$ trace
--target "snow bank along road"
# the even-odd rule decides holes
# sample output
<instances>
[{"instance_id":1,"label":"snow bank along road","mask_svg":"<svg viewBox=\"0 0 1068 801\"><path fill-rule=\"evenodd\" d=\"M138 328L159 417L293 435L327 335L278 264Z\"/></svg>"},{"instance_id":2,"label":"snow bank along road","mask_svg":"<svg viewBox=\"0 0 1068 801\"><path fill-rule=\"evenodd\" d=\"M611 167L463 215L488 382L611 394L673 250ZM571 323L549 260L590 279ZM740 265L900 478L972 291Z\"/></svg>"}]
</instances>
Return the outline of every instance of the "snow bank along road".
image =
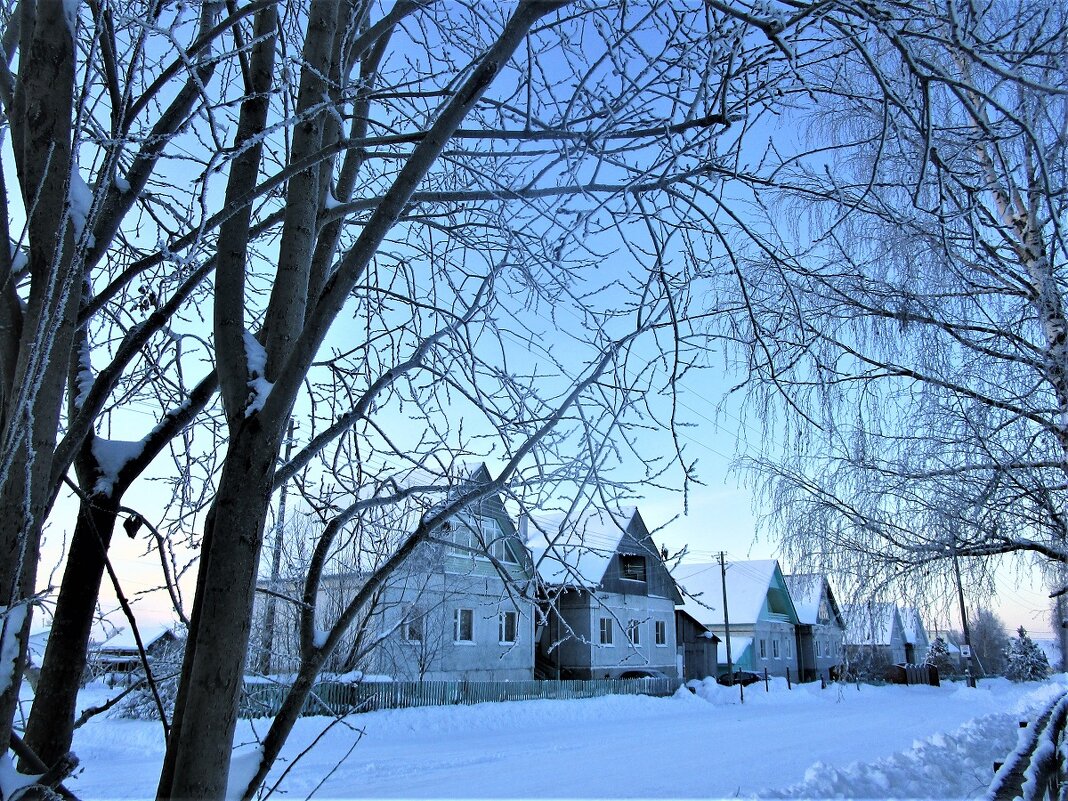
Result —
<instances>
[{"instance_id":1,"label":"snow bank along road","mask_svg":"<svg viewBox=\"0 0 1068 801\"><path fill-rule=\"evenodd\" d=\"M683 690L673 698L615 697L576 701L534 701L472 706L384 711L349 717L336 724L281 783L287 798L304 798L318 786L315 798L655 798L764 797L963 798L980 796L992 777L992 764L1016 747L1019 720L1068 685L1068 674L1046 683L1014 685L1001 679L981 682L977 690L950 683L939 688L841 685L822 691L814 684L787 690L784 682L773 682L770 694L759 685L748 689L744 706L738 703L736 692L707 682L694 695ZM75 748L85 768L68 786L82 798L151 798L164 748L158 723L97 718L76 733ZM305 718L300 723L284 755L290 760L322 732L330 719ZM266 728L266 721L245 721L238 738L250 745Z\"/></svg>"}]
</instances>

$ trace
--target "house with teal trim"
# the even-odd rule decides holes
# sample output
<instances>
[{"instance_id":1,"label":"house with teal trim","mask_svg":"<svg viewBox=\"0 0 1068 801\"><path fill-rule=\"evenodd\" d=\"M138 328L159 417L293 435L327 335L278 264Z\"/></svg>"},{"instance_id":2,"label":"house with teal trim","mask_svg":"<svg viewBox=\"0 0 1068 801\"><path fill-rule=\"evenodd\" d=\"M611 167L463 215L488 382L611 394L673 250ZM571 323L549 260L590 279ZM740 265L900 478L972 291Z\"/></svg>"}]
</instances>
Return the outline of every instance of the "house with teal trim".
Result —
<instances>
[{"instance_id":1,"label":"house with teal trim","mask_svg":"<svg viewBox=\"0 0 1068 801\"><path fill-rule=\"evenodd\" d=\"M732 669L762 673L766 668L769 675L798 677L798 616L784 577L777 560L751 560L726 563L726 616L724 612L724 585L720 563L680 564L672 572L685 600L682 608L720 638L724 643L718 650L718 673L727 673L727 647L729 643Z\"/></svg>"},{"instance_id":2,"label":"house with teal trim","mask_svg":"<svg viewBox=\"0 0 1068 801\"><path fill-rule=\"evenodd\" d=\"M839 675L844 659L843 649L845 622L834 594L826 577L820 573L786 575L785 579L799 619L798 632L798 665L801 681L813 681L819 678L832 679Z\"/></svg>"},{"instance_id":3,"label":"house with teal trim","mask_svg":"<svg viewBox=\"0 0 1068 801\"><path fill-rule=\"evenodd\" d=\"M676 637L675 606L683 601L638 509L631 507L612 514L598 510L579 519L537 526L528 540L538 574L541 614L536 653L537 676L566 679L618 678L631 671L657 671L675 679L681 675Z\"/></svg>"}]
</instances>

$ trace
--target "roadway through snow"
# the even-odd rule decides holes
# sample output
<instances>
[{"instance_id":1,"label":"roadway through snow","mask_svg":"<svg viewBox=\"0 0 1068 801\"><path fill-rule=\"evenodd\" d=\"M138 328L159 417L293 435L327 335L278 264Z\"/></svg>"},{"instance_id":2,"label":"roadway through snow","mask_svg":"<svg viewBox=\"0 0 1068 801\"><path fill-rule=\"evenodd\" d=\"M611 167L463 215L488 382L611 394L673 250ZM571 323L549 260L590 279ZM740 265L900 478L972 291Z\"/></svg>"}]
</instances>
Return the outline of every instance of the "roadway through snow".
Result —
<instances>
[{"instance_id":1,"label":"roadway through snow","mask_svg":"<svg viewBox=\"0 0 1068 801\"><path fill-rule=\"evenodd\" d=\"M289 799L317 798L664 798L753 796L831 773L838 783L865 776L865 764L913 749L903 771L923 774L922 760L929 754L940 763L932 772L932 795L963 797L979 794L991 775L989 752L968 761L977 739L940 737L979 717L982 746L1007 751L1014 745L1021 711L1049 696L1044 685L1014 685L1000 679L972 691L962 687L839 687L820 692L817 685L786 690L784 681L767 693L750 687L745 706L738 705L732 690L706 688L707 699L693 695L664 699L624 696L575 701L536 701L376 712L353 716L334 726L289 773L280 787ZM145 798L153 795L163 750L158 723L97 718L78 732L74 746L86 768L70 787L80 798ZM322 733L326 718L303 718L283 754L289 761ZM241 723L238 739L250 743L266 730L266 720ZM894 788L883 780L867 783L868 797L893 795ZM952 784L953 792L938 792L939 775Z\"/></svg>"}]
</instances>

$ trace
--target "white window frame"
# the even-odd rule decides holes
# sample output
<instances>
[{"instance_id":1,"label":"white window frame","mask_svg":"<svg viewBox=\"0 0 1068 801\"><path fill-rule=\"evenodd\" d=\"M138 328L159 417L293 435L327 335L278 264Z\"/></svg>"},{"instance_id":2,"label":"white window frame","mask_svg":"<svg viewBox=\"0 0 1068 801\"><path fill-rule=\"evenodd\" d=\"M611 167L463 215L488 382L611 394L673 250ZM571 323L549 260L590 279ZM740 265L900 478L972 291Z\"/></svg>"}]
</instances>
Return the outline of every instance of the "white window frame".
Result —
<instances>
[{"instance_id":1,"label":"white window frame","mask_svg":"<svg viewBox=\"0 0 1068 801\"><path fill-rule=\"evenodd\" d=\"M517 612L513 610L500 611L498 618L499 628L499 644L504 645L514 645L519 640L519 617ZM511 627L512 639L507 639L509 624L511 620Z\"/></svg>"},{"instance_id":2,"label":"white window frame","mask_svg":"<svg viewBox=\"0 0 1068 801\"><path fill-rule=\"evenodd\" d=\"M636 619L630 619L628 622L626 632L627 639L629 644L635 646L641 646L641 634L640 630L641 622Z\"/></svg>"},{"instance_id":3,"label":"white window frame","mask_svg":"<svg viewBox=\"0 0 1068 801\"><path fill-rule=\"evenodd\" d=\"M793 657L792 641L788 637L784 643L784 654L786 659L792 659Z\"/></svg>"},{"instance_id":4,"label":"white window frame","mask_svg":"<svg viewBox=\"0 0 1068 801\"><path fill-rule=\"evenodd\" d=\"M402 623L401 632L403 641L411 643L418 643L423 642L426 634L426 612L418 608L414 607L408 610L407 614ZM418 630L418 637L412 638L411 633Z\"/></svg>"},{"instance_id":5,"label":"white window frame","mask_svg":"<svg viewBox=\"0 0 1068 801\"><path fill-rule=\"evenodd\" d=\"M772 658L777 659L781 659L780 652L780 643L778 638L773 638L771 642L772 646Z\"/></svg>"},{"instance_id":6,"label":"white window frame","mask_svg":"<svg viewBox=\"0 0 1068 801\"><path fill-rule=\"evenodd\" d=\"M814 644L815 646L815 656L818 658L822 658L823 654L822 653L822 645L821 641L817 639Z\"/></svg>"},{"instance_id":7,"label":"white window frame","mask_svg":"<svg viewBox=\"0 0 1068 801\"><path fill-rule=\"evenodd\" d=\"M661 647L666 647L667 643L667 623L663 620L654 620L654 641L656 646Z\"/></svg>"},{"instance_id":8,"label":"white window frame","mask_svg":"<svg viewBox=\"0 0 1068 801\"><path fill-rule=\"evenodd\" d=\"M454 643L459 644L472 644L475 642L474 621L474 609L461 607L454 610ZM469 638L462 638L464 614L465 612L468 619L468 628Z\"/></svg>"},{"instance_id":9,"label":"white window frame","mask_svg":"<svg viewBox=\"0 0 1068 801\"><path fill-rule=\"evenodd\" d=\"M759 659L766 659L767 655L766 640L762 638L759 641Z\"/></svg>"},{"instance_id":10,"label":"white window frame","mask_svg":"<svg viewBox=\"0 0 1068 801\"><path fill-rule=\"evenodd\" d=\"M601 617L599 624L599 640L601 645L610 646L614 645L613 639L613 631L614 627L612 618L608 617Z\"/></svg>"}]
</instances>

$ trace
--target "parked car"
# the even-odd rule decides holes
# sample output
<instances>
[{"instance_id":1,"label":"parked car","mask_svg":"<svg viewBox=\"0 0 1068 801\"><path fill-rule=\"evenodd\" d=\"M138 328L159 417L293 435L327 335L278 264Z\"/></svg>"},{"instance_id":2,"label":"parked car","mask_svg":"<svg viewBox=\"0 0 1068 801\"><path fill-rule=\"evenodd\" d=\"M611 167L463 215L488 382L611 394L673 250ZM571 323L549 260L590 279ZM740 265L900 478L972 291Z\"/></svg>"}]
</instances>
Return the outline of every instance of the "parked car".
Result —
<instances>
[{"instance_id":1,"label":"parked car","mask_svg":"<svg viewBox=\"0 0 1068 801\"><path fill-rule=\"evenodd\" d=\"M621 673L619 677L621 679L661 678L669 678L666 674L660 671L651 669L631 669Z\"/></svg>"},{"instance_id":2,"label":"parked car","mask_svg":"<svg viewBox=\"0 0 1068 801\"><path fill-rule=\"evenodd\" d=\"M763 676L751 671L739 670L729 674L724 674L716 678L719 685L730 686L739 684L746 686L757 682L763 680Z\"/></svg>"}]
</instances>

